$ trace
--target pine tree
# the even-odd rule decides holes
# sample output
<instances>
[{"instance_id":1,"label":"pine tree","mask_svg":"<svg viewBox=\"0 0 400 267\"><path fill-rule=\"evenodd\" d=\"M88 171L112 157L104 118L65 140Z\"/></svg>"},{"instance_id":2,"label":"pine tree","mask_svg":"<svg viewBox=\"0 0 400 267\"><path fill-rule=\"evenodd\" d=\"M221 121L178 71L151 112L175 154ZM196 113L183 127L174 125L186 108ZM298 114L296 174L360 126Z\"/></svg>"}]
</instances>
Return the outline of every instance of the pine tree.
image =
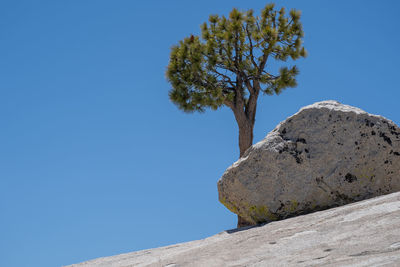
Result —
<instances>
[{"instance_id":1,"label":"pine tree","mask_svg":"<svg viewBox=\"0 0 400 267\"><path fill-rule=\"evenodd\" d=\"M300 11L292 9L287 16L285 9L275 10L273 4L267 4L259 16L255 16L253 10L244 12L234 9L230 12L229 17L214 15L209 16L209 24L205 23L201 26L202 36L192 35L180 41L178 45L172 47L166 75L173 88L169 92L170 99L181 109L186 112L203 112L207 107L215 110L225 105L230 108L233 112L239 128L239 139L240 157L252 144L257 102L260 93L269 95L278 94L286 88L296 86L296 76L299 72L296 65L289 67L281 67L277 73L273 74L266 70L270 63L285 62L289 59L294 60L306 56L306 52L302 44L303 32L300 20Z\"/></svg>"},{"instance_id":2,"label":"pine tree","mask_svg":"<svg viewBox=\"0 0 400 267\"><path fill-rule=\"evenodd\" d=\"M289 67L281 67L277 74L272 74L266 70L269 61L287 61L288 57L294 60L306 56L306 52L302 44L303 32L300 20L300 12L293 9L289 11L289 16L285 16L285 9L275 10L273 4L268 4L262 11L260 16L254 16L252 9L244 13L234 8L230 13L229 17L214 15L209 16L209 24L205 23L201 26L202 37L192 35L179 42L179 45L172 47L167 72L167 78L173 87L169 93L170 99L181 109L186 112L203 111L207 108L215 110L225 105L230 108L233 112L239 128L239 139L240 157L252 144L257 102L260 92L269 95L278 94L286 88L297 86L295 78L299 71L296 65Z\"/></svg>"},{"instance_id":3,"label":"pine tree","mask_svg":"<svg viewBox=\"0 0 400 267\"><path fill-rule=\"evenodd\" d=\"M279 94L283 89L297 86L296 76L299 72L296 65L289 67L281 67L277 73L273 74L266 69L271 63L286 62L289 58L293 61L306 55L306 51L302 45L303 32L300 20L300 11L292 9L286 17L284 7L278 11L274 9L274 4L267 4L259 16L254 16L253 10L242 12L236 9L231 10L228 18L212 14L209 18L209 24L205 23L201 26L202 33L201 37L192 35L180 41L178 45L172 47L166 75L173 88L169 92L170 99L181 109L186 112L204 112L206 108L217 109L225 105L233 111L239 130L239 140L240 158L252 144L258 96L260 92L268 95ZM238 215L238 227L244 226L248 223Z\"/></svg>"}]
</instances>

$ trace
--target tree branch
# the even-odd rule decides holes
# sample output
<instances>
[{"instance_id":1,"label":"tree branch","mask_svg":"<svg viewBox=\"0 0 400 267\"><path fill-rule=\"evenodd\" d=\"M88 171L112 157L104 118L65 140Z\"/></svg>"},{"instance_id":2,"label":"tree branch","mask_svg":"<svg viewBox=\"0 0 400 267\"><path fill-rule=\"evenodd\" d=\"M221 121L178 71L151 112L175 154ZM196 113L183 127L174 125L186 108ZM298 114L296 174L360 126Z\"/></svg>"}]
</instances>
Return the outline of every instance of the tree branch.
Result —
<instances>
[{"instance_id":1,"label":"tree branch","mask_svg":"<svg viewBox=\"0 0 400 267\"><path fill-rule=\"evenodd\" d=\"M249 54L250 52L250 59L254 67L258 70L258 66L256 62L255 61L253 53L253 45L251 37L251 33L250 35L248 28L248 26L246 23L245 31L249 41L250 49Z\"/></svg>"},{"instance_id":2,"label":"tree branch","mask_svg":"<svg viewBox=\"0 0 400 267\"><path fill-rule=\"evenodd\" d=\"M255 92L253 86L252 86L249 78L246 78L244 81L245 84L250 94L256 93Z\"/></svg>"},{"instance_id":3,"label":"tree branch","mask_svg":"<svg viewBox=\"0 0 400 267\"><path fill-rule=\"evenodd\" d=\"M232 111L234 111L234 106L233 102L232 102L228 100L224 100L224 104L230 108L231 108Z\"/></svg>"},{"instance_id":4,"label":"tree branch","mask_svg":"<svg viewBox=\"0 0 400 267\"><path fill-rule=\"evenodd\" d=\"M258 69L260 71L260 75L261 74L265 67L266 63L268 59L268 54L266 53L264 53Z\"/></svg>"},{"instance_id":5,"label":"tree branch","mask_svg":"<svg viewBox=\"0 0 400 267\"><path fill-rule=\"evenodd\" d=\"M249 120L254 124L255 120L256 110L257 106L257 102L259 94L261 88L259 82L257 81L253 81L253 93L250 94L249 100L246 107L246 115Z\"/></svg>"},{"instance_id":6,"label":"tree branch","mask_svg":"<svg viewBox=\"0 0 400 267\"><path fill-rule=\"evenodd\" d=\"M226 75L219 72L215 69L211 70L217 74L217 75L221 76L225 79L224 82L226 82L230 84L230 85L234 87L236 86L235 82L232 81L229 76Z\"/></svg>"}]
</instances>

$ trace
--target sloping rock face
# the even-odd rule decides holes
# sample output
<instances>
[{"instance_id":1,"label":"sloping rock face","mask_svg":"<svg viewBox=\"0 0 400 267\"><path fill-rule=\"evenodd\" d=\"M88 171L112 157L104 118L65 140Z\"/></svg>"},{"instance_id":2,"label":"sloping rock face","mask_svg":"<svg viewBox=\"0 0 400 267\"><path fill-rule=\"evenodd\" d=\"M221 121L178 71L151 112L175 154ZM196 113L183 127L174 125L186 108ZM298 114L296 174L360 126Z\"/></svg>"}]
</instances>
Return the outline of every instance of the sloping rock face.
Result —
<instances>
[{"instance_id":1,"label":"sloping rock face","mask_svg":"<svg viewBox=\"0 0 400 267\"><path fill-rule=\"evenodd\" d=\"M298 112L281 123L260 142L248 149L241 159L228 168L218 183L219 199L229 209L240 216L250 224L256 224L272 221L341 205L393 192L400 191L400 129L395 123L383 117L367 113L357 108L341 104L335 101L323 101L303 108Z\"/></svg>"},{"instance_id":2,"label":"sloping rock face","mask_svg":"<svg viewBox=\"0 0 400 267\"><path fill-rule=\"evenodd\" d=\"M71 265L71 267L95 267L162 266L211 266L301 266L400 266L400 193L394 193L389 195L383 196L328 210L288 219L249 229L242 228L238 231L226 231L205 239L158 248L145 250L92 260L78 264Z\"/></svg>"}]
</instances>

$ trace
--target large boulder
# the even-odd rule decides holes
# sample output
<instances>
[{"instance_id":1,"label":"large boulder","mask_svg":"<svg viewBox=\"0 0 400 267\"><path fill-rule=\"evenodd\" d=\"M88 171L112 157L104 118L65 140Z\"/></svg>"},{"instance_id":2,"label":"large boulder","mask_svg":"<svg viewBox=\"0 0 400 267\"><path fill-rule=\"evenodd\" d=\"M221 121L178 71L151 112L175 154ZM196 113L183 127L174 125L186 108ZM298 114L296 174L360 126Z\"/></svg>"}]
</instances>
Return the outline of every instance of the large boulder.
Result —
<instances>
[{"instance_id":1,"label":"large boulder","mask_svg":"<svg viewBox=\"0 0 400 267\"><path fill-rule=\"evenodd\" d=\"M261 141L249 148L241 158L225 171L218 183L219 199L228 209L237 214L250 224L257 224L285 218L341 205L393 192L400 191L400 129L395 123L381 116L373 115L356 108L333 101L323 101L303 108L298 112L281 123Z\"/></svg>"}]
</instances>

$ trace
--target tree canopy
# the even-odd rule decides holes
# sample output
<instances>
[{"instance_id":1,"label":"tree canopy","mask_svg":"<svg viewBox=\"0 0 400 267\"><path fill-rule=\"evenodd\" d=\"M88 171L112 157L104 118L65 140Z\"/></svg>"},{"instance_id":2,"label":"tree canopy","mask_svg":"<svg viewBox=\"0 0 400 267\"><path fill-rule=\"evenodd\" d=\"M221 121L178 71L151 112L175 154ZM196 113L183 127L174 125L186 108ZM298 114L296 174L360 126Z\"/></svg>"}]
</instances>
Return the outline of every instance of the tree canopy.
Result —
<instances>
[{"instance_id":1,"label":"tree canopy","mask_svg":"<svg viewBox=\"0 0 400 267\"><path fill-rule=\"evenodd\" d=\"M170 99L181 109L186 112L203 111L207 108L216 109L224 105L234 109L241 109L246 115L255 116L254 104L257 100L260 91L268 95L279 94L283 89L296 86L296 76L299 72L296 65L289 67L282 67L274 74L267 70L268 62L272 59L279 61L295 60L306 56L306 52L302 44L302 39L304 35L300 18L301 12L293 9L286 15L285 9L275 10L273 4L267 4L259 16L255 16L253 10L244 12L234 9L230 12L229 17L214 15L209 16L209 23L205 23L201 26L202 36L190 36L180 41L178 45L172 47L166 75L173 88L169 93Z\"/></svg>"}]
</instances>

